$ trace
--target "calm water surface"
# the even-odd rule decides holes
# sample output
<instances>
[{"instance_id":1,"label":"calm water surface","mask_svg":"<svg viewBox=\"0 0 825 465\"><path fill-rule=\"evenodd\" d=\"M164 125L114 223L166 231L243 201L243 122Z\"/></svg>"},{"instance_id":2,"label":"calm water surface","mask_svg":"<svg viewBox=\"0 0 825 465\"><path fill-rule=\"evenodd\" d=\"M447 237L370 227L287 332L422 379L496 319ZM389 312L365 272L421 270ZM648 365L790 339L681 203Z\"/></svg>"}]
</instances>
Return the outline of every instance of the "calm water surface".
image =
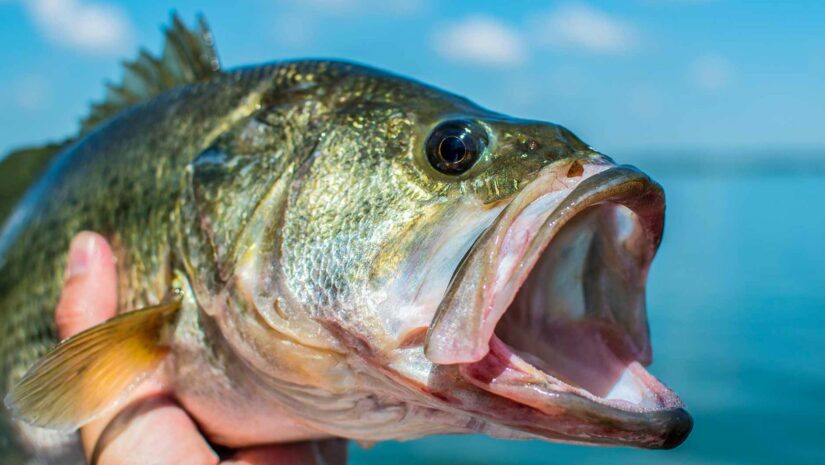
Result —
<instances>
[{"instance_id":1,"label":"calm water surface","mask_svg":"<svg viewBox=\"0 0 825 465\"><path fill-rule=\"evenodd\" d=\"M478 436L436 437L402 443L386 442L367 450L352 446L351 463L358 465L387 464L721 464L825 464L825 176L683 177L652 172L669 195L665 238L651 271L648 302L654 352L652 371L680 394L696 421L693 433L684 445L673 451L646 451L616 448L596 448L535 442L496 440Z\"/></svg>"}]
</instances>

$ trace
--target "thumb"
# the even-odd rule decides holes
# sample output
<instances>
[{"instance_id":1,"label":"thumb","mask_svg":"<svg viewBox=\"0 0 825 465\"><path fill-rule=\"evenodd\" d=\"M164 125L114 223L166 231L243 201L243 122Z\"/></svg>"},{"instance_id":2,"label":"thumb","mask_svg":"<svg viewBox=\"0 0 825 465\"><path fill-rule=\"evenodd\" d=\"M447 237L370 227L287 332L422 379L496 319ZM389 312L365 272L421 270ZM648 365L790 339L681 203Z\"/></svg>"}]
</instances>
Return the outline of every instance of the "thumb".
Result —
<instances>
[{"instance_id":1,"label":"thumb","mask_svg":"<svg viewBox=\"0 0 825 465\"><path fill-rule=\"evenodd\" d=\"M64 286L56 312L55 319L59 337L64 339L115 316L117 303L117 286L115 264L111 249L104 238L98 234L90 232L80 232L71 242L64 279Z\"/></svg>"}]
</instances>

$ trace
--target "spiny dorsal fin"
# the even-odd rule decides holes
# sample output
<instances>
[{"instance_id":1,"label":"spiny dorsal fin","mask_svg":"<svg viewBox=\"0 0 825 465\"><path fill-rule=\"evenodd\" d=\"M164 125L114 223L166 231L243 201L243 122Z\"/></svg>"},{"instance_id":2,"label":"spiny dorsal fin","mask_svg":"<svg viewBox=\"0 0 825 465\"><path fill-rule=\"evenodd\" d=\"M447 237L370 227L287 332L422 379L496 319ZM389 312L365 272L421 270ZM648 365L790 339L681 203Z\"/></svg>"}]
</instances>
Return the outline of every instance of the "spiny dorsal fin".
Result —
<instances>
[{"instance_id":1,"label":"spiny dorsal fin","mask_svg":"<svg viewBox=\"0 0 825 465\"><path fill-rule=\"evenodd\" d=\"M92 105L90 113L81 123L81 132L85 133L104 120L135 104L146 101L174 87L207 79L220 71L220 64L214 46L212 35L203 17L199 16L196 27L192 30L188 29L174 12L171 26L165 30L165 42L163 52L160 58L154 57L143 48L134 61L124 63L124 76L122 82L117 85L108 82L105 100Z\"/></svg>"},{"instance_id":2,"label":"spiny dorsal fin","mask_svg":"<svg viewBox=\"0 0 825 465\"><path fill-rule=\"evenodd\" d=\"M207 79L220 71L220 64L214 48L212 36L203 17L199 17L196 28L189 30L177 15L173 13L170 27L165 30L165 44L161 58L156 58L143 49L134 61L124 63L125 70L122 84L107 84L107 94L103 102L93 104L89 115L81 121L81 134L86 133L100 122L135 104L148 100L173 87ZM29 147L15 151L4 157L0 156L0 225L2 226L15 205L26 191L60 150L66 147L74 139L68 139L60 143L37 147Z\"/></svg>"}]
</instances>

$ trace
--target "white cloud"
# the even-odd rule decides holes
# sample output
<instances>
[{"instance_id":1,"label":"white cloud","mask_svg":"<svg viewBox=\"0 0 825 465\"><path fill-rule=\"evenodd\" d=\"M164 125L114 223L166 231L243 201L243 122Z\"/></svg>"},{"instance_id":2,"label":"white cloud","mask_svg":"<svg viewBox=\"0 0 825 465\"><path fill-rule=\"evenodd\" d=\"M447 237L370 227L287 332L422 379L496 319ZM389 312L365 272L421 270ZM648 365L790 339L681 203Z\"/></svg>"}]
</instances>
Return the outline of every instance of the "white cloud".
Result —
<instances>
[{"instance_id":1,"label":"white cloud","mask_svg":"<svg viewBox=\"0 0 825 465\"><path fill-rule=\"evenodd\" d=\"M25 0L24 5L37 26L48 39L62 46L76 49L89 54L104 55L121 54L128 51L131 46L133 34L131 24L122 10L113 6L97 3L88 3L81 0Z\"/></svg>"},{"instance_id":2,"label":"white cloud","mask_svg":"<svg viewBox=\"0 0 825 465\"><path fill-rule=\"evenodd\" d=\"M469 63L490 66L503 66L521 63L527 57L523 39L517 32L498 20L487 16L475 15L461 20L440 25L432 37L432 46L437 53L447 59Z\"/></svg>"},{"instance_id":3,"label":"white cloud","mask_svg":"<svg viewBox=\"0 0 825 465\"><path fill-rule=\"evenodd\" d=\"M539 16L535 22L536 30L540 42L552 47L579 49L589 52L615 54L629 51L636 47L638 40L638 35L635 29L630 23L583 4L569 4Z\"/></svg>"},{"instance_id":4,"label":"white cloud","mask_svg":"<svg viewBox=\"0 0 825 465\"><path fill-rule=\"evenodd\" d=\"M704 90L711 91L716 91L726 87L729 83L733 75L733 66L728 59L720 55L712 54L698 56L690 65L689 73L692 81L696 86Z\"/></svg>"}]
</instances>

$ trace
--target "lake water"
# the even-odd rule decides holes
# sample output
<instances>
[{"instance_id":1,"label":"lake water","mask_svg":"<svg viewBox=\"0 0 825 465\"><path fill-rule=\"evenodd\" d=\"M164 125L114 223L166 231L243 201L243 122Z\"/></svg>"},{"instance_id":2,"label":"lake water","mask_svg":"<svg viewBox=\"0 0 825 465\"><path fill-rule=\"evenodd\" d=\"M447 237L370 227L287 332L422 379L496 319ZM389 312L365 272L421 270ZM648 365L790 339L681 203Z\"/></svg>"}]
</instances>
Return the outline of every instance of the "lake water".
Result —
<instances>
[{"instance_id":1,"label":"lake water","mask_svg":"<svg viewBox=\"0 0 825 465\"><path fill-rule=\"evenodd\" d=\"M383 443L366 450L354 445L351 449L352 465L393 464L704 464L825 464L825 176L785 175L687 176L651 170L651 174L664 185L668 200L665 237L651 271L648 290L649 318L653 338L654 362L651 371L679 393L695 420L693 433L681 447L670 452L574 446L530 441L502 441L479 436L433 437L415 441Z\"/></svg>"}]
</instances>

